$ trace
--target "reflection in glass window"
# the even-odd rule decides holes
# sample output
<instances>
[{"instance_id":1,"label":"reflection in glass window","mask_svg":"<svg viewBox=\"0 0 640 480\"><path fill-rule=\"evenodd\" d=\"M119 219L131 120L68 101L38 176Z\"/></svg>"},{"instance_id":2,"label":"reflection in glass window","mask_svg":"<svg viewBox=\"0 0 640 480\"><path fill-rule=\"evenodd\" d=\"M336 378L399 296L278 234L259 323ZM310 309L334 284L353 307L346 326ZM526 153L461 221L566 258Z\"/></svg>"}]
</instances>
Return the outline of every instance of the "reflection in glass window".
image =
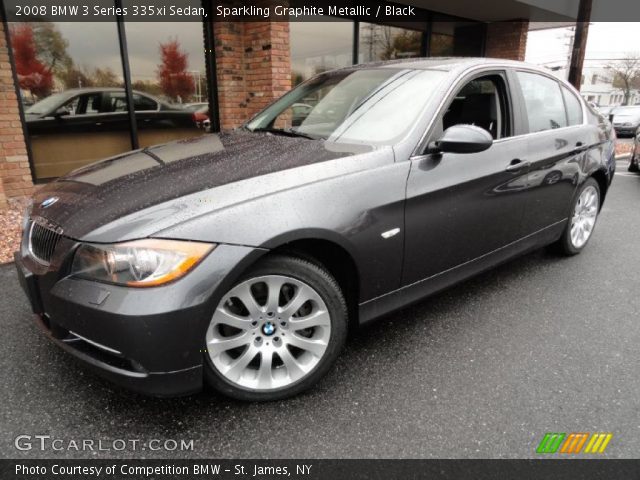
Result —
<instances>
[{"instance_id":1,"label":"reflection in glass window","mask_svg":"<svg viewBox=\"0 0 640 480\"><path fill-rule=\"evenodd\" d=\"M569 125L577 125L582 124L583 120L583 115L582 106L580 102L576 96L567 88L563 86L562 91L567 109L567 113Z\"/></svg>"},{"instance_id":2,"label":"reflection in glass window","mask_svg":"<svg viewBox=\"0 0 640 480\"><path fill-rule=\"evenodd\" d=\"M208 98L205 65L202 23L174 22L168 30L168 24L160 22L127 22L125 25L127 40L139 142L140 148L179 139L198 136L204 133L203 120L208 119L208 108L197 120L190 109L189 104L207 102Z\"/></svg>"},{"instance_id":3,"label":"reflection in glass window","mask_svg":"<svg viewBox=\"0 0 640 480\"><path fill-rule=\"evenodd\" d=\"M378 25L367 23L361 23L359 30L359 53L358 57L359 63L386 60L419 57L421 53L422 35L421 31L383 25Z\"/></svg>"},{"instance_id":4,"label":"reflection in glass window","mask_svg":"<svg viewBox=\"0 0 640 480\"><path fill-rule=\"evenodd\" d=\"M292 86L296 86L303 81L319 73L333 69L351 65L353 57L353 22L337 20L329 22L290 22L290 43L292 78Z\"/></svg>"},{"instance_id":5,"label":"reflection in glass window","mask_svg":"<svg viewBox=\"0 0 640 480\"><path fill-rule=\"evenodd\" d=\"M485 27L482 23L469 21L441 14L435 14L431 29L430 40L429 55L433 57L444 56L455 56L459 57L472 56L482 56L482 49L485 33Z\"/></svg>"},{"instance_id":6,"label":"reflection in glass window","mask_svg":"<svg viewBox=\"0 0 640 480\"><path fill-rule=\"evenodd\" d=\"M527 112L530 132L536 132L564 127L567 127L567 121L564 103L559 84L554 80L538 74L525 72L517 72L518 79L521 86Z\"/></svg>"},{"instance_id":7,"label":"reflection in glass window","mask_svg":"<svg viewBox=\"0 0 640 480\"><path fill-rule=\"evenodd\" d=\"M26 127L30 138L32 157L36 179L43 179L61 176L72 170L97 160L130 150L131 145L127 115L114 115L105 120L103 108L103 91L124 88L115 18L110 22L46 22L11 24L9 29L21 99L25 108Z\"/></svg>"}]
</instances>

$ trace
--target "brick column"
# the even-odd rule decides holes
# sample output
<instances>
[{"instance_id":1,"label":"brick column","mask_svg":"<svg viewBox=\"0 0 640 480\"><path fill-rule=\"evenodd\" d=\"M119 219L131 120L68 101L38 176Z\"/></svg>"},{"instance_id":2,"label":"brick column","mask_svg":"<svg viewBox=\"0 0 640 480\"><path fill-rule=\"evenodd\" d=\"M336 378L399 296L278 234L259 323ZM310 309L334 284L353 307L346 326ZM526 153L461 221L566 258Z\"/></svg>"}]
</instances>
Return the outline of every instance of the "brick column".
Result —
<instances>
[{"instance_id":1,"label":"brick column","mask_svg":"<svg viewBox=\"0 0 640 480\"><path fill-rule=\"evenodd\" d=\"M9 58L6 38L2 22L0 22L0 181L3 187L0 191L0 206L2 202L2 189L6 198L11 198L29 195L33 192L33 186L23 130L19 115L18 99L16 93Z\"/></svg>"},{"instance_id":2,"label":"brick column","mask_svg":"<svg viewBox=\"0 0 640 480\"><path fill-rule=\"evenodd\" d=\"M514 20L512 21L497 22L488 24L487 29L485 49L485 56L488 57L517 60L523 61L525 57L528 28L529 24L528 20Z\"/></svg>"},{"instance_id":3,"label":"brick column","mask_svg":"<svg viewBox=\"0 0 640 480\"><path fill-rule=\"evenodd\" d=\"M290 53L289 44L289 22L260 22L219 22L214 24L214 34L216 54L220 121L222 129L229 129L237 127L272 101L288 91L291 87Z\"/></svg>"}]
</instances>

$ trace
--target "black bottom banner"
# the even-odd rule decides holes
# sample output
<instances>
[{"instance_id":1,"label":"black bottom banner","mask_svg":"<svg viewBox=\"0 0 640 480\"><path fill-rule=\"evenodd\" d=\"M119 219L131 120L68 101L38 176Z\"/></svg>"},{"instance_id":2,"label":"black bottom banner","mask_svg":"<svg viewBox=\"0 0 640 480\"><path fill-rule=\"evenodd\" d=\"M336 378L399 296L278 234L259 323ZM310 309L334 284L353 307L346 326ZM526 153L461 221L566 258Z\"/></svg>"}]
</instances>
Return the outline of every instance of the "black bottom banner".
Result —
<instances>
[{"instance_id":1,"label":"black bottom banner","mask_svg":"<svg viewBox=\"0 0 640 480\"><path fill-rule=\"evenodd\" d=\"M62 480L89 479L251 479L260 480L283 479L327 480L352 479L453 479L457 480L508 479L630 479L640 479L640 460L569 459L565 460L225 460L205 459L183 460L59 460L47 459L43 460L0 460L0 476L1 480L16 479L58 479Z\"/></svg>"}]
</instances>

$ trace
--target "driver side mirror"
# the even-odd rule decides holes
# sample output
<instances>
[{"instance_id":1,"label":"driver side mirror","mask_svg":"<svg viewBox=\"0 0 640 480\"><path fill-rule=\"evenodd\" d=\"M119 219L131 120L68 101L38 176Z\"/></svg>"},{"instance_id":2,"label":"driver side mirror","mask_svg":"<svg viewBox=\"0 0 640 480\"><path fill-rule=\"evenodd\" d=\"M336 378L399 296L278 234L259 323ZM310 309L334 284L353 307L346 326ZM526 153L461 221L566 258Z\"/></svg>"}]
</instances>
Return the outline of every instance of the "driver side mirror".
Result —
<instances>
[{"instance_id":1,"label":"driver side mirror","mask_svg":"<svg viewBox=\"0 0 640 480\"><path fill-rule=\"evenodd\" d=\"M433 153L457 153L461 154L482 152L490 148L493 142L493 138L489 132L482 128L473 125L459 124L446 129L441 137L437 140L429 144L428 152Z\"/></svg>"}]
</instances>

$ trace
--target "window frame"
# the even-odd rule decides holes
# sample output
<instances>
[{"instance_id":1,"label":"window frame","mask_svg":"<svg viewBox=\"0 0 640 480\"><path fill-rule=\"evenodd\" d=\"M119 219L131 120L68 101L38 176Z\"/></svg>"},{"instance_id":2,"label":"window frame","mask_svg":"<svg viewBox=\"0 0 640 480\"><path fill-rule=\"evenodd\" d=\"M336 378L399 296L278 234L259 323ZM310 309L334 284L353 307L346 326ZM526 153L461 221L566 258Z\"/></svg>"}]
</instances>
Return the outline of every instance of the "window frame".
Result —
<instances>
[{"instance_id":1,"label":"window frame","mask_svg":"<svg viewBox=\"0 0 640 480\"><path fill-rule=\"evenodd\" d=\"M522 135L528 135L543 134L552 131L560 130L564 128L571 128L586 124L586 100L580 95L576 95L572 86L552 75L545 72L534 69L519 67L513 70L513 84L516 88L520 97L522 106L521 119L524 131ZM577 125L562 127L558 129L546 130L538 132L533 132L529 131L528 118L522 90L517 74L519 72L534 73L553 80L560 86L562 94L562 87L566 88L578 98L582 112L582 123ZM565 114L568 122L568 114L565 103ZM564 104L564 95L562 99Z\"/></svg>"},{"instance_id":2,"label":"window frame","mask_svg":"<svg viewBox=\"0 0 640 480\"><path fill-rule=\"evenodd\" d=\"M521 127L517 122L517 118L520 114L520 101L514 94L513 80L508 67L504 66L485 66L471 70L454 80L449 87L448 91L438 107L433 119L428 126L409 159L422 157L428 154L428 145L443 133L442 124L442 119L449 106L456 96L468 83L479 78L495 76L500 77L502 81L508 119L508 129L510 135L497 139L494 139L493 143L508 141L519 136Z\"/></svg>"},{"instance_id":3,"label":"window frame","mask_svg":"<svg viewBox=\"0 0 640 480\"><path fill-rule=\"evenodd\" d=\"M584 102L581 96L573 92L568 86L559 81L562 94L564 105L565 103L565 109L567 120L567 127L573 127L577 126L584 125L585 121L585 113ZM580 108L581 116L580 122L576 124L571 125L569 117L569 110L566 95L570 95L577 101Z\"/></svg>"}]
</instances>

